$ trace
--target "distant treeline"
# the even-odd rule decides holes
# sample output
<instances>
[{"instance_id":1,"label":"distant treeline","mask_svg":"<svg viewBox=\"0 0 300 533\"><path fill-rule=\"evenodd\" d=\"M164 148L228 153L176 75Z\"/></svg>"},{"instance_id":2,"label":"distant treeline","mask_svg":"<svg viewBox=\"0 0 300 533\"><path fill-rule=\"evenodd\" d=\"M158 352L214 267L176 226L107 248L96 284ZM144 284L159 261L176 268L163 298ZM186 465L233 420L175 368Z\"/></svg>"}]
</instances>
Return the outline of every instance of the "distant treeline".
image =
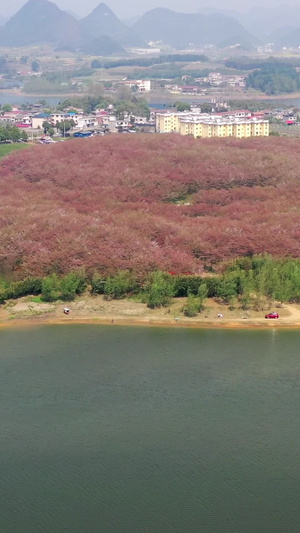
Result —
<instances>
[{"instance_id":1,"label":"distant treeline","mask_svg":"<svg viewBox=\"0 0 300 533\"><path fill-rule=\"evenodd\" d=\"M269 95L285 93L291 93L300 90L300 77L296 69L288 64L274 62L276 63L266 63L260 70L255 70L248 76L246 81L247 87L253 88L261 91Z\"/></svg>"},{"instance_id":2,"label":"distant treeline","mask_svg":"<svg viewBox=\"0 0 300 533\"><path fill-rule=\"evenodd\" d=\"M300 67L300 58L290 57L292 58L279 58L269 57L268 59L264 59L252 58L247 56L237 57L238 58L231 57L225 60L224 63L227 68L231 68L241 70L251 70L272 67L282 68L287 67Z\"/></svg>"},{"instance_id":3,"label":"distant treeline","mask_svg":"<svg viewBox=\"0 0 300 533\"><path fill-rule=\"evenodd\" d=\"M28 78L24 85L24 93L38 93L43 94L74 92L77 88L73 81L74 78L82 78L91 76L94 72L90 67L83 67L81 68L72 70L56 71L46 72L39 76L33 75Z\"/></svg>"},{"instance_id":4,"label":"distant treeline","mask_svg":"<svg viewBox=\"0 0 300 533\"><path fill-rule=\"evenodd\" d=\"M146 70L135 69L132 73L128 74L128 79L170 79L174 80L176 79L181 80L183 75L191 77L187 83L191 84L191 79L203 77L207 77L209 73L209 69L189 70L184 70L176 64L161 64L159 65L154 65Z\"/></svg>"},{"instance_id":5,"label":"distant treeline","mask_svg":"<svg viewBox=\"0 0 300 533\"><path fill-rule=\"evenodd\" d=\"M169 55L164 55L157 57L142 57L126 59L120 59L108 62L104 60L96 59L91 62L91 68L103 68L107 69L125 66L130 66L149 67L155 65L164 63L187 62L206 62L210 59L208 57L202 54L171 54Z\"/></svg>"},{"instance_id":6,"label":"distant treeline","mask_svg":"<svg viewBox=\"0 0 300 533\"><path fill-rule=\"evenodd\" d=\"M94 294L103 294L106 300L120 299L134 295L151 308L155 308L170 305L174 297L188 297L189 300L182 311L188 316L192 316L203 308L203 302L206 297L214 298L223 303L238 305L245 310L252 308L262 311L266 304L276 301L280 304L284 302L300 302L300 259L276 259L268 255L257 256L240 258L223 265L223 272L209 277L204 277L193 275L178 275L166 272L156 271L143 277L132 271L119 271L114 275L106 277L102 274L95 273L88 277L83 269L60 277L55 273L43 278L37 278L31 277L8 284L1 280L0 285L0 303L27 295L40 295L42 300L50 302L59 300L70 301L87 289Z\"/></svg>"},{"instance_id":7,"label":"distant treeline","mask_svg":"<svg viewBox=\"0 0 300 533\"><path fill-rule=\"evenodd\" d=\"M150 117L150 109L148 104L143 98L139 98L134 94L128 95L126 100L116 97L113 102L116 115L120 119L124 118L124 113L130 113L139 116ZM77 97L75 96L64 100L57 105L58 109L62 111L69 107L82 108L85 113L90 113L98 107L105 108L113 101L111 99L106 99L101 96L95 97L91 96Z\"/></svg>"},{"instance_id":8,"label":"distant treeline","mask_svg":"<svg viewBox=\"0 0 300 533\"><path fill-rule=\"evenodd\" d=\"M274 101L274 102L259 100L228 100L228 107L232 110L246 109L253 112L258 111L269 109L274 109L278 108L278 102ZM291 107L287 104L282 104L281 101L280 106L281 108L285 108Z\"/></svg>"},{"instance_id":9,"label":"distant treeline","mask_svg":"<svg viewBox=\"0 0 300 533\"><path fill-rule=\"evenodd\" d=\"M221 266L222 273L204 277L192 275L173 275L168 273L152 274L145 280L137 280L133 273L125 272L119 273L115 276L106 279L95 274L92 281L92 292L103 294L113 298L121 298L133 293L142 294L149 289L154 282L159 285L160 282L168 287L168 293L173 297L179 297L198 296L205 293L207 297L215 298L226 304L239 303L244 310L254 306L257 310L263 309L266 301L276 301L281 304L285 302L300 302L300 259L277 259L267 255L259 255L251 257L245 257L237 259ZM123 281L127 279L127 284Z\"/></svg>"}]
</instances>

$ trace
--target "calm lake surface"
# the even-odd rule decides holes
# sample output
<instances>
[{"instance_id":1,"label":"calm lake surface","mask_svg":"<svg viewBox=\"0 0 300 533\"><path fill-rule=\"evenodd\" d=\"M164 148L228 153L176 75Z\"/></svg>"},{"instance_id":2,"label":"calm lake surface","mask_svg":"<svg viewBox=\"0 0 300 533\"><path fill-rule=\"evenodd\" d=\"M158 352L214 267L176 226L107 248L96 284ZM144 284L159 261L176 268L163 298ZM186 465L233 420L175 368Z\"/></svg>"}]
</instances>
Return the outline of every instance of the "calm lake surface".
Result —
<instances>
[{"instance_id":1,"label":"calm lake surface","mask_svg":"<svg viewBox=\"0 0 300 533\"><path fill-rule=\"evenodd\" d=\"M32 104L37 102L42 99L46 101L47 105L51 106L55 106L69 97L68 95L52 96L47 95L33 96L11 91L8 92L0 91L0 103L3 104L8 103L14 105L18 105L31 103ZM178 100L178 95L164 95L160 97L150 94L146 96L151 108L152 107L162 109L166 108L177 100ZM263 101L272 103L278 105L278 107L285 106L293 107L294 106L300 106L300 99L296 97L294 98L282 98L278 97L277 101L268 99L267 94ZM194 95L193 97L184 97L184 94L180 99L181 101L185 101L189 103L194 102L210 102L213 95L204 96L204 97Z\"/></svg>"},{"instance_id":2,"label":"calm lake surface","mask_svg":"<svg viewBox=\"0 0 300 533\"><path fill-rule=\"evenodd\" d=\"M0 330L0 398L1 420L0 443L0 533L111 533L296 533L300 532L300 331L280 331L273 329L261 331L204 330L83 325L46 326L26 329Z\"/></svg>"}]
</instances>

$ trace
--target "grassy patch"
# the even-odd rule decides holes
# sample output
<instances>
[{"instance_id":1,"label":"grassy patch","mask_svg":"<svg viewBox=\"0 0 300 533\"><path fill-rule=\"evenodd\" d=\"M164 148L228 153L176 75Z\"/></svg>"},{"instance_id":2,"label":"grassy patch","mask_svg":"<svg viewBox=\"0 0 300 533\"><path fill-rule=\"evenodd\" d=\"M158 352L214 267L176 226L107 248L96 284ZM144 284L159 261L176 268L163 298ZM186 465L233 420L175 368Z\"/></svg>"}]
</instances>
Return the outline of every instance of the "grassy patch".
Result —
<instances>
[{"instance_id":1,"label":"grassy patch","mask_svg":"<svg viewBox=\"0 0 300 533\"><path fill-rule=\"evenodd\" d=\"M0 144L0 158L10 154L11 152L20 150L25 148L29 146L31 146L26 143L13 143L9 144Z\"/></svg>"},{"instance_id":2,"label":"grassy patch","mask_svg":"<svg viewBox=\"0 0 300 533\"><path fill-rule=\"evenodd\" d=\"M43 301L41 297L40 296L37 296L30 298L30 302L37 303L42 303Z\"/></svg>"}]
</instances>

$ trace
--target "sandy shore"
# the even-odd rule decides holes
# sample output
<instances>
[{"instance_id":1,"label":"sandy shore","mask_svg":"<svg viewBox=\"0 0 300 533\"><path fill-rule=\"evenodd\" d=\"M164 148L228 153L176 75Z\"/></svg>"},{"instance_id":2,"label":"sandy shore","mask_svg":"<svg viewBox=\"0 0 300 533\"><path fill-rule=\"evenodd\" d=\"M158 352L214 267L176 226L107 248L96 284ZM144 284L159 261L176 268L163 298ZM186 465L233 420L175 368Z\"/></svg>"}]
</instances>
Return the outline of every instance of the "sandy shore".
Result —
<instances>
[{"instance_id":1,"label":"sandy shore","mask_svg":"<svg viewBox=\"0 0 300 533\"><path fill-rule=\"evenodd\" d=\"M36 302L36 298L28 297L8 302L6 305L0 307L0 328L30 327L45 324L84 324L144 326L169 327L212 328L300 328L300 305L286 305L279 310L280 319L268 320L263 317L272 309L259 312L250 311L246 312L237 307L233 309L209 300L203 312L192 318L185 317L182 313L182 307L185 299L176 299L170 308L151 310L147 308L145 304L131 300L105 301L102 296L84 296L69 304L70 314L65 316L63 309L66 304L61 302L51 303ZM220 313L224 316L218 319Z\"/></svg>"}]
</instances>

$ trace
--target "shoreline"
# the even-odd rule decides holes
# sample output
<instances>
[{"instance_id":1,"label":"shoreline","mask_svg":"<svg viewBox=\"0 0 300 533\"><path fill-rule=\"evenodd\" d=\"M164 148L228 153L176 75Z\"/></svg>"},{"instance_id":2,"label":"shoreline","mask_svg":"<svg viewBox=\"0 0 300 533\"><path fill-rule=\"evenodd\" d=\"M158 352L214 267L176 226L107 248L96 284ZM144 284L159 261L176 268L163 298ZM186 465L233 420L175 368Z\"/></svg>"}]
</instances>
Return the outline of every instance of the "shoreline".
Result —
<instances>
[{"instance_id":1,"label":"shoreline","mask_svg":"<svg viewBox=\"0 0 300 533\"><path fill-rule=\"evenodd\" d=\"M202 320L188 319L180 317L178 321L174 319L164 320L158 318L138 319L131 319L118 316L112 317L93 317L89 316L85 317L60 317L53 316L49 317L32 317L16 318L0 321L0 330L14 328L19 329L23 328L50 325L85 325L137 327L153 327L176 328L201 329L229 329L233 330L238 329L258 329L263 330L270 329L300 329L300 321L295 322L284 319L268 320L243 319L231 320L222 319L218 320Z\"/></svg>"},{"instance_id":2,"label":"shoreline","mask_svg":"<svg viewBox=\"0 0 300 533\"><path fill-rule=\"evenodd\" d=\"M265 314L272 310L256 311L252 310L247 312L238 307L230 309L228 305L218 303L213 299L209 299L203 312L193 317L185 317L182 311L186 298L175 299L169 308L148 309L145 304L133 299L107 300L101 295L93 295L85 294L68 303L59 301L50 303L35 300L32 296L23 297L16 300L10 300L0 308L0 330L8 328L23 328L48 325L96 325L156 327L205 329L269 329L300 328L300 304L287 304L280 309L280 319L265 319ZM66 304L70 310L70 314L65 315L63 311Z\"/></svg>"}]
</instances>

